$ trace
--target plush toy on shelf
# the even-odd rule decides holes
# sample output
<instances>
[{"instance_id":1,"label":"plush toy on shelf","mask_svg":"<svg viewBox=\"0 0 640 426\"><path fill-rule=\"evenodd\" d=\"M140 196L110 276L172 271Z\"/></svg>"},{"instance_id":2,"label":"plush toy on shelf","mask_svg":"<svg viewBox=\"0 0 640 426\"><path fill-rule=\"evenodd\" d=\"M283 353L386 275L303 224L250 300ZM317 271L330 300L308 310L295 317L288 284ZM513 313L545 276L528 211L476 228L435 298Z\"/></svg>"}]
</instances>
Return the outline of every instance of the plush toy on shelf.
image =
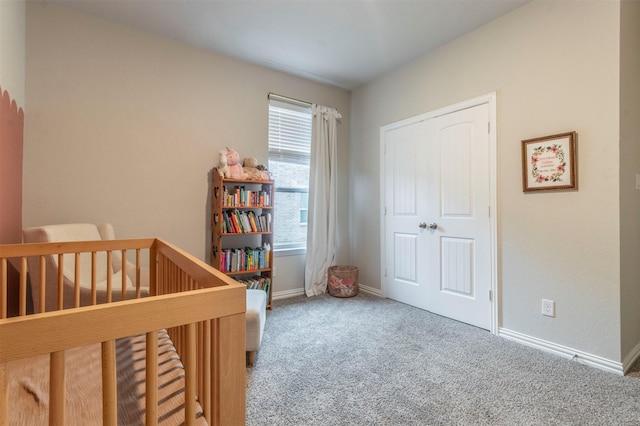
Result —
<instances>
[{"instance_id":1,"label":"plush toy on shelf","mask_svg":"<svg viewBox=\"0 0 640 426\"><path fill-rule=\"evenodd\" d=\"M229 169L229 177L233 179L248 179L248 174L244 172L240 159L238 152L228 147L226 153L227 159L227 165Z\"/></svg>"},{"instance_id":2,"label":"plush toy on shelf","mask_svg":"<svg viewBox=\"0 0 640 426\"><path fill-rule=\"evenodd\" d=\"M221 177L228 178L230 177L230 174L227 159L227 149L219 151L219 155L217 169L218 172Z\"/></svg>"},{"instance_id":3,"label":"plush toy on shelf","mask_svg":"<svg viewBox=\"0 0 640 426\"><path fill-rule=\"evenodd\" d=\"M243 161L243 169L246 174L247 172L248 178L246 179L261 181L269 181L270 177L269 173L264 166L260 165L259 166L256 158L245 158Z\"/></svg>"}]
</instances>

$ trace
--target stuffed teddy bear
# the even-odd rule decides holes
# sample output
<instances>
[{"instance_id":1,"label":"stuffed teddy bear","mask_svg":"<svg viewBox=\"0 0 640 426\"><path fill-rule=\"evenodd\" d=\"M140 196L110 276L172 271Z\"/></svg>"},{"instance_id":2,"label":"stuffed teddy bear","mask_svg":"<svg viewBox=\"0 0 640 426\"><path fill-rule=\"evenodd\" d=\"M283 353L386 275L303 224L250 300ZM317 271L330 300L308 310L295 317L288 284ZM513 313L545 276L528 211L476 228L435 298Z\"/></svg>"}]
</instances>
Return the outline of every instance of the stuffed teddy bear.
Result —
<instances>
[{"instance_id":1,"label":"stuffed teddy bear","mask_svg":"<svg viewBox=\"0 0 640 426\"><path fill-rule=\"evenodd\" d=\"M244 172L248 174L248 179L252 180L265 181L271 180L269 174L265 167L257 164L257 158L245 158L243 161L243 168Z\"/></svg>"},{"instance_id":2,"label":"stuffed teddy bear","mask_svg":"<svg viewBox=\"0 0 640 426\"><path fill-rule=\"evenodd\" d=\"M253 158L244 158L243 163L243 168L244 172L248 174L248 179L253 180L261 180L261 174L257 167L257 159Z\"/></svg>"},{"instance_id":3,"label":"stuffed teddy bear","mask_svg":"<svg viewBox=\"0 0 640 426\"><path fill-rule=\"evenodd\" d=\"M238 152L234 150L227 147L226 155L227 157L227 164L229 171L230 178L235 179L248 179L248 174L244 172L241 164L240 163L240 158Z\"/></svg>"},{"instance_id":4,"label":"stuffed teddy bear","mask_svg":"<svg viewBox=\"0 0 640 426\"><path fill-rule=\"evenodd\" d=\"M222 149L219 153L218 163L217 170L220 176L225 178L229 178L230 174L227 159L227 151Z\"/></svg>"}]
</instances>

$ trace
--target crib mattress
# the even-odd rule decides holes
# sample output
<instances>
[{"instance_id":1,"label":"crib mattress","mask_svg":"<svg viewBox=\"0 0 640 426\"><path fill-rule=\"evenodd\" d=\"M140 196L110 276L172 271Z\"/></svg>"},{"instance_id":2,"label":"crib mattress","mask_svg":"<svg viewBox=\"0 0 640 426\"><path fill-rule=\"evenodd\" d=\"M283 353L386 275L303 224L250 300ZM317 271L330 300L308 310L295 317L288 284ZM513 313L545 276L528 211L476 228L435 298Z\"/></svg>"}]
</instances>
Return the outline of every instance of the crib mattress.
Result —
<instances>
[{"instance_id":1,"label":"crib mattress","mask_svg":"<svg viewBox=\"0 0 640 426\"><path fill-rule=\"evenodd\" d=\"M67 350L65 358L66 397L65 408L67 425L96 425L102 423L102 396L101 357L100 344ZM8 363L9 425L48 425L49 355L43 355L24 359ZM117 371L118 425L145 425L145 335L116 340ZM184 424L184 368L166 331L160 331L158 341L158 425L177 425ZM207 425L199 405L196 416L196 424Z\"/></svg>"}]
</instances>

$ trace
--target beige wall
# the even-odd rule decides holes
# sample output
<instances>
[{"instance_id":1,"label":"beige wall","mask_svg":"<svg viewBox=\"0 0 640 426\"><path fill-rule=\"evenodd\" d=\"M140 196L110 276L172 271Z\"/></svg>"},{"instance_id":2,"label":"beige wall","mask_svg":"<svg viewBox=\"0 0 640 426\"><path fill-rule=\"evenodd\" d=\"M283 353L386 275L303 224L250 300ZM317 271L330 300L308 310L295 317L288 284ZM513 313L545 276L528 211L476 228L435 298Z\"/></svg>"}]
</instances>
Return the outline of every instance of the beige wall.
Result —
<instances>
[{"instance_id":1,"label":"beige wall","mask_svg":"<svg viewBox=\"0 0 640 426\"><path fill-rule=\"evenodd\" d=\"M210 232L210 171L217 161L217 152L225 146L235 147L243 157L257 157L260 162L266 162L268 105L267 94L271 92L337 108L344 115L339 129L341 173L341 223L348 224L348 153L350 92L319 84L193 48L56 6L30 2L27 6L27 49L26 76L30 113L25 132L24 226L80 221L113 223L118 237L156 236L167 239L203 259L208 260ZM274 260L279 272L274 284L274 292L303 288L303 275L285 274L290 263L299 272L300 257L287 257ZM339 256L348 261L348 246L343 238Z\"/></svg>"},{"instance_id":2,"label":"beige wall","mask_svg":"<svg viewBox=\"0 0 640 426\"><path fill-rule=\"evenodd\" d=\"M23 154L23 133L25 98L25 5L23 1L0 1L0 98L1 102L0 111L0 243L21 243L22 217L22 176Z\"/></svg>"},{"instance_id":3,"label":"beige wall","mask_svg":"<svg viewBox=\"0 0 640 426\"><path fill-rule=\"evenodd\" d=\"M25 4L23 0L2 0L0 3L0 85L3 91L8 91L14 101L15 100L19 108L25 108Z\"/></svg>"},{"instance_id":4,"label":"beige wall","mask_svg":"<svg viewBox=\"0 0 640 426\"><path fill-rule=\"evenodd\" d=\"M620 166L621 254L621 308L622 336L621 349L623 357L640 352L640 262L638 258L640 251L640 191L635 188L636 173L640 173L640 13L640 1L622 1L621 6L621 62L620 77L621 83L620 98Z\"/></svg>"},{"instance_id":5,"label":"beige wall","mask_svg":"<svg viewBox=\"0 0 640 426\"><path fill-rule=\"evenodd\" d=\"M611 360L620 361L620 309L619 138L619 29L620 7L618 2L539 2L535 1L372 83L355 90L352 95L352 152L359 152L351 160L351 220L352 262L360 268L360 282L380 289L379 266L380 247L379 236L379 130L381 126L493 91L497 91L498 155L498 268L500 327ZM573 130L578 132L579 191L523 194L521 180L521 140ZM542 297L555 300L557 314L554 319L540 315Z\"/></svg>"}]
</instances>

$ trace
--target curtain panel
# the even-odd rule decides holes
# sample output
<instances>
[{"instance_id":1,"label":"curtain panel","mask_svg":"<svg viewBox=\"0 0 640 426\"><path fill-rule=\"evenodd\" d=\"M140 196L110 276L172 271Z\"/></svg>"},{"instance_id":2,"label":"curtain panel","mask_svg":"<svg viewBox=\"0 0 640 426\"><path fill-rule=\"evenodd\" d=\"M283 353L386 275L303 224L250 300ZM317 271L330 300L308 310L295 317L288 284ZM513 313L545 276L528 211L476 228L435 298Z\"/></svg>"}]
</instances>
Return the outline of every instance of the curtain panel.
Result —
<instances>
[{"instance_id":1,"label":"curtain panel","mask_svg":"<svg viewBox=\"0 0 640 426\"><path fill-rule=\"evenodd\" d=\"M336 109L313 104L312 108L313 116L310 168L307 243L307 250L305 270L305 292L307 296L319 295L327 291L327 273L328 267L334 265L337 249L336 245L337 197L337 120L342 117Z\"/></svg>"}]
</instances>

